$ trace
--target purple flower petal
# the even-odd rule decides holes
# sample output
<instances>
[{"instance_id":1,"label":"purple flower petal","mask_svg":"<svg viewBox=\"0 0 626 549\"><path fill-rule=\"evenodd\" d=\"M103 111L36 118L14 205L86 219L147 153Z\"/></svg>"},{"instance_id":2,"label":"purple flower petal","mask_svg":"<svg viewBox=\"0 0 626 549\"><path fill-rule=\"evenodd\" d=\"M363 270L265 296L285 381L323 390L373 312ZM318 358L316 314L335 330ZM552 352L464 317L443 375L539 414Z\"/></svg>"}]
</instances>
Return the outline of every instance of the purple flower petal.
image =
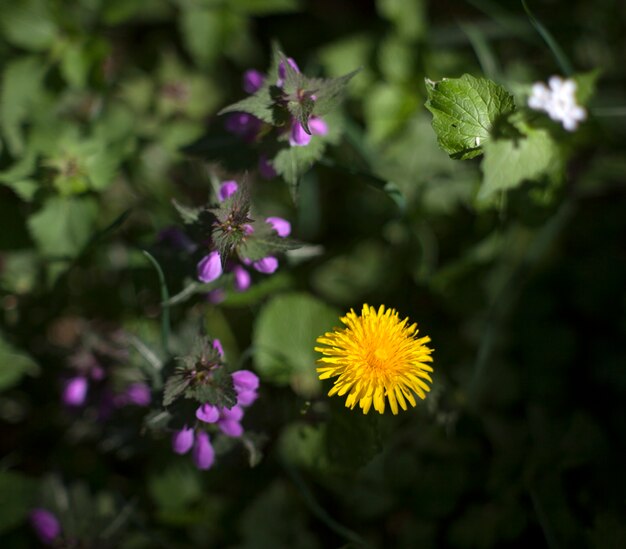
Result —
<instances>
[{"instance_id":1,"label":"purple flower petal","mask_svg":"<svg viewBox=\"0 0 626 549\"><path fill-rule=\"evenodd\" d=\"M175 432L172 437L172 448L174 452L181 455L186 453L190 450L193 445L194 441L194 428L189 428L185 427L179 431Z\"/></svg>"},{"instance_id":2,"label":"purple flower petal","mask_svg":"<svg viewBox=\"0 0 626 549\"><path fill-rule=\"evenodd\" d=\"M222 268L221 259L218 251L214 251L209 254L200 260L197 266L197 274L200 281L205 283L209 283L219 278L222 273Z\"/></svg>"},{"instance_id":3,"label":"purple flower petal","mask_svg":"<svg viewBox=\"0 0 626 549\"><path fill-rule=\"evenodd\" d=\"M62 399L65 404L69 406L79 406L83 405L86 399L88 388L88 382L86 378L81 376L77 376L68 380L65 385L62 396Z\"/></svg>"},{"instance_id":4,"label":"purple flower petal","mask_svg":"<svg viewBox=\"0 0 626 549\"><path fill-rule=\"evenodd\" d=\"M258 396L257 391L253 390L245 390L237 392L237 405L246 407L251 405L257 400Z\"/></svg>"},{"instance_id":5,"label":"purple flower petal","mask_svg":"<svg viewBox=\"0 0 626 549\"><path fill-rule=\"evenodd\" d=\"M291 226L290 222L282 218L278 217L268 217L265 221L270 224L280 237L287 237L291 232Z\"/></svg>"},{"instance_id":6,"label":"purple flower petal","mask_svg":"<svg viewBox=\"0 0 626 549\"><path fill-rule=\"evenodd\" d=\"M278 267L278 261L275 257L271 256L266 257L261 259L253 262L252 266L256 270L264 274L270 274L276 271Z\"/></svg>"},{"instance_id":7,"label":"purple flower petal","mask_svg":"<svg viewBox=\"0 0 626 549\"><path fill-rule=\"evenodd\" d=\"M240 422L244 415L244 410L240 406L236 405L229 409L225 407L221 408L220 413L220 421L225 420L230 420Z\"/></svg>"},{"instance_id":8,"label":"purple flower petal","mask_svg":"<svg viewBox=\"0 0 626 549\"><path fill-rule=\"evenodd\" d=\"M289 142L291 146L305 146L309 144L311 140L312 136L306 133L304 129L301 124L297 121L293 119L290 133Z\"/></svg>"},{"instance_id":9,"label":"purple flower petal","mask_svg":"<svg viewBox=\"0 0 626 549\"><path fill-rule=\"evenodd\" d=\"M206 432L200 431L197 434L193 451L193 459L197 469L206 470L210 469L214 462L215 454L208 435Z\"/></svg>"},{"instance_id":10,"label":"purple flower petal","mask_svg":"<svg viewBox=\"0 0 626 549\"><path fill-rule=\"evenodd\" d=\"M214 348L217 350L219 355L223 357L224 353L223 347L220 340L216 338L215 338L212 343Z\"/></svg>"},{"instance_id":11,"label":"purple flower petal","mask_svg":"<svg viewBox=\"0 0 626 549\"><path fill-rule=\"evenodd\" d=\"M259 174L260 174L262 178L267 179L273 179L278 174L269 160L266 156L262 154L259 158L258 165Z\"/></svg>"},{"instance_id":12,"label":"purple flower petal","mask_svg":"<svg viewBox=\"0 0 626 549\"><path fill-rule=\"evenodd\" d=\"M262 121L252 115L245 113L233 113L226 118L225 125L225 129L229 132L239 136L248 141L253 141L262 125Z\"/></svg>"},{"instance_id":13,"label":"purple flower petal","mask_svg":"<svg viewBox=\"0 0 626 549\"><path fill-rule=\"evenodd\" d=\"M232 377L234 386L237 391L254 390L258 389L259 385L259 378L256 374L251 371L247 370L240 370L232 373Z\"/></svg>"},{"instance_id":14,"label":"purple flower petal","mask_svg":"<svg viewBox=\"0 0 626 549\"><path fill-rule=\"evenodd\" d=\"M237 192L238 188L238 183L233 180L229 180L221 183L219 191L219 196L221 202L225 200Z\"/></svg>"},{"instance_id":15,"label":"purple flower petal","mask_svg":"<svg viewBox=\"0 0 626 549\"><path fill-rule=\"evenodd\" d=\"M254 69L246 70L243 76L243 88L246 93L253 94L260 89L263 85L265 78L264 74Z\"/></svg>"},{"instance_id":16,"label":"purple flower petal","mask_svg":"<svg viewBox=\"0 0 626 549\"><path fill-rule=\"evenodd\" d=\"M251 277L249 272L241 266L237 265L233 269L232 271L234 275L234 286L237 291L244 291L250 287L251 283Z\"/></svg>"},{"instance_id":17,"label":"purple flower petal","mask_svg":"<svg viewBox=\"0 0 626 549\"><path fill-rule=\"evenodd\" d=\"M139 382L138 383L134 383L128 386L125 392L127 403L132 404L139 406L148 406L151 401L151 393L150 389L147 384Z\"/></svg>"},{"instance_id":18,"label":"purple flower petal","mask_svg":"<svg viewBox=\"0 0 626 549\"><path fill-rule=\"evenodd\" d=\"M59 521L53 513L43 508L34 508L29 514L29 519L32 526L40 540L44 544L49 545L61 534L61 527Z\"/></svg>"},{"instance_id":19,"label":"purple flower petal","mask_svg":"<svg viewBox=\"0 0 626 549\"><path fill-rule=\"evenodd\" d=\"M234 420L227 419L219 421L218 425L221 431L226 435L232 437L239 437L244 433L243 428L239 422Z\"/></svg>"},{"instance_id":20,"label":"purple flower petal","mask_svg":"<svg viewBox=\"0 0 626 549\"><path fill-rule=\"evenodd\" d=\"M205 403L199 407L196 411L196 415L197 419L207 423L216 423L219 418L219 410L217 407L207 403Z\"/></svg>"},{"instance_id":21,"label":"purple flower petal","mask_svg":"<svg viewBox=\"0 0 626 549\"><path fill-rule=\"evenodd\" d=\"M320 135L322 136L328 134L328 126L326 122L322 118L316 117L311 117L308 122L309 128L313 135Z\"/></svg>"}]
</instances>

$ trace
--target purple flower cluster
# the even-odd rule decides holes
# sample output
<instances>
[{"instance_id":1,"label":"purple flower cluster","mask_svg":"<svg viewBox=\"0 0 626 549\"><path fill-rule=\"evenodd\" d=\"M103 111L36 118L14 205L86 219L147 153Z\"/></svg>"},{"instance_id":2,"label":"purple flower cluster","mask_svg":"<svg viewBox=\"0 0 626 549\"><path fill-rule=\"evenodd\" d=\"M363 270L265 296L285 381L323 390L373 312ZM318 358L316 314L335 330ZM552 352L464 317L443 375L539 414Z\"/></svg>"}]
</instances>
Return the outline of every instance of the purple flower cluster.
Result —
<instances>
[{"instance_id":1,"label":"purple flower cluster","mask_svg":"<svg viewBox=\"0 0 626 549\"><path fill-rule=\"evenodd\" d=\"M149 405L151 401L151 389L145 382L132 382L128 384L121 390L115 390L111 389L112 384L108 382L105 369L91 351L81 350L69 360L77 373L64 381L61 397L62 402L68 407L75 408L85 406L91 392L95 394L93 400L98 401L101 418L106 418L114 410L125 406L132 405L144 407Z\"/></svg>"},{"instance_id":2,"label":"purple flower cluster","mask_svg":"<svg viewBox=\"0 0 626 549\"><path fill-rule=\"evenodd\" d=\"M232 273L234 277L234 288L238 291L243 291L249 288L251 281L251 276L246 267L250 268L263 274L271 274L277 270L279 264L277 257L269 256L253 261L241 256L236 260L230 259L225 263L218 250L213 250L199 260L197 267L197 277L201 282L208 283L215 281L225 272ZM284 238L291 234L291 224L285 219L272 216L265 219L279 237ZM218 193L221 201L226 200L238 191L238 185L236 181L230 180L222 183ZM254 228L247 223L243 228L246 235L254 234Z\"/></svg>"},{"instance_id":3,"label":"purple flower cluster","mask_svg":"<svg viewBox=\"0 0 626 549\"><path fill-rule=\"evenodd\" d=\"M197 421L195 426L189 427L187 425L180 430L175 432L172 437L172 450L178 454L185 454L192 450L193 461L198 469L207 470L211 468L214 462L215 454L209 434L205 429L209 426L215 426L219 432L229 437L237 438L242 436L244 431L241 422L245 413L244 409L254 403L258 397L259 378L252 372L248 370L238 370L231 375L237 396L237 404L230 408L221 407L206 403L200 405L197 409L195 414ZM220 342L216 339L213 344L220 354L224 354Z\"/></svg>"},{"instance_id":4,"label":"purple flower cluster","mask_svg":"<svg viewBox=\"0 0 626 549\"><path fill-rule=\"evenodd\" d=\"M226 130L240 137L248 142L254 142L259 136L263 123L260 119L248 113L241 112L232 114L227 117L225 123ZM322 118L313 116L308 121L308 127L310 134L306 132L301 123L292 117L288 128L289 136L289 145L294 146L307 146L315 135L323 136L328 133L328 125ZM252 69L245 72L243 78L243 89L250 94L256 93L263 85L265 81L265 75L258 71ZM262 154L259 158L258 169L262 177L270 179L276 176L276 172L268 158ZM278 77L276 83L277 88L283 88L286 77L286 70L285 63L281 61L278 67ZM291 58L287 58L287 62L293 71L300 73L299 65ZM310 96L310 99L315 100L315 96Z\"/></svg>"}]
</instances>

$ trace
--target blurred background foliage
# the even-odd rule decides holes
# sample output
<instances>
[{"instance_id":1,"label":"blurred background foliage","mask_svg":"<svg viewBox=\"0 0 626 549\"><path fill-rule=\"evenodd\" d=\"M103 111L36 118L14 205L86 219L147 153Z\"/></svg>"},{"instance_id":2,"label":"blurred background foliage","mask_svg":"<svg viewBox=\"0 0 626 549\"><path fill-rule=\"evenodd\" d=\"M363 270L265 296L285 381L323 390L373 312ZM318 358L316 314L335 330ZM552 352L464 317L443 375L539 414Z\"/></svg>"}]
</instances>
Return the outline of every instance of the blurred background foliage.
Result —
<instances>
[{"instance_id":1,"label":"blurred background foliage","mask_svg":"<svg viewBox=\"0 0 626 549\"><path fill-rule=\"evenodd\" d=\"M625 225L626 3L553 0L530 5L578 70L602 70L588 121L575 136L576 153L562 182L530 181L486 204L475 200L481 177L478 161L456 162L439 150L426 108L424 79L486 75L514 93L560 70L518 1L334 0L17 0L0 4L0 305L0 536L3 548L37 546L25 516L34 505L55 507L67 532L83 547L459 547L626 548L624 445L626 382L626 234ZM290 218L295 237L311 246L288 255L288 268L213 307L199 296L171 308L174 348L183 353L188 334L201 327L224 343L229 362L254 369L262 378L261 397L246 416L247 427L262 434L263 459L251 469L245 452L225 449L213 471L201 472L171 452L169 439L140 431L144 410L128 408L103 423L88 410L72 411L60 405L60 393L69 358L86 333L104 334L119 328L143 341L128 357L123 377L150 377L145 353L159 352L160 294L156 273L140 250L154 248L157 232L178 222L171 199L201 206L210 196L213 177L227 178L218 166L185 155L180 149L205 135L222 107L243 97L241 75L247 68L268 69L273 39L310 75L339 76L359 67L343 107L343 136L301 180L295 204L282 181L253 181L256 211ZM399 417L362 416L327 397L315 374L313 340L348 310L365 302L395 307L431 336L435 350L434 390L423 404ZM159 256L172 296L194 270L174 257ZM245 155L244 144L229 153Z\"/></svg>"}]
</instances>

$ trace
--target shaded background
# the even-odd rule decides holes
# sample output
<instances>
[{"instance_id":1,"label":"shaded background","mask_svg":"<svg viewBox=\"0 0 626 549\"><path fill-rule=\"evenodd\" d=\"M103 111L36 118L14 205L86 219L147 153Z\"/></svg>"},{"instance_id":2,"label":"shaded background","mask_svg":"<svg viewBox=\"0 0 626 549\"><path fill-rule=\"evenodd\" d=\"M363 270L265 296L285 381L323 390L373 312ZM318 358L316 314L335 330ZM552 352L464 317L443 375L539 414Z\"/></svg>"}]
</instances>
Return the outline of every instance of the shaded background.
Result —
<instances>
[{"instance_id":1,"label":"shaded background","mask_svg":"<svg viewBox=\"0 0 626 549\"><path fill-rule=\"evenodd\" d=\"M0 533L4 547L34 547L38 542L26 522L26 511L50 498L69 498L63 524L82 547L519 547L626 547L624 512L624 432L626 293L624 68L626 7L623 2L543 2L532 7L579 71L602 69L589 120L576 135L576 152L561 185L530 181L490 205L476 203L480 161L454 162L438 149L425 103L424 77L488 76L514 91L560 71L518 2L335 1L29 0L0 6L2 80L0 86L0 271L2 336L0 350ZM140 431L145 409L127 408L102 422L91 408L73 411L61 406L60 395L69 360L85 334L107 335L123 329L158 347L160 298L156 274L139 250L154 247L157 231L179 222L169 200L201 204L209 197L211 170L199 159L186 157L179 149L201 137L223 106L242 97L241 75L247 68L267 69L273 39L309 74L337 76L359 67L343 107L344 137L302 180L296 205L280 180L255 184L258 209L290 218L296 237L324 251L306 260L293 259L273 277L215 307L198 297L171 310L177 338L200 325L223 340L231 362L258 370L262 379L261 398L246 415L246 428L261 433L264 458L252 469L241 447L224 453L206 474L171 452L169 438ZM323 396L329 387L315 381L313 340L333 319L364 302L394 307L417 323L435 346L434 385L428 400L401 416L364 417ZM180 289L190 268L179 257L160 256L172 294ZM132 353L121 376L143 379L141 360ZM257 351L265 346L282 352L277 364Z\"/></svg>"}]
</instances>

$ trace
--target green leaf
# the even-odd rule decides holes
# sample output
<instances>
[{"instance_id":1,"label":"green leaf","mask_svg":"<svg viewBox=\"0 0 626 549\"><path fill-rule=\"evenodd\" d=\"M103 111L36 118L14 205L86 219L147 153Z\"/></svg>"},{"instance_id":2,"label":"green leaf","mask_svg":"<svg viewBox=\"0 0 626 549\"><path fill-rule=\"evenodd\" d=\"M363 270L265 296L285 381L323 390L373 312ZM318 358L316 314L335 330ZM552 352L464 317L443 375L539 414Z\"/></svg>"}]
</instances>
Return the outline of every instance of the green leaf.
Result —
<instances>
[{"instance_id":1,"label":"green leaf","mask_svg":"<svg viewBox=\"0 0 626 549\"><path fill-rule=\"evenodd\" d=\"M601 73L601 69L595 69L587 72L574 75L573 78L577 85L575 94L577 103L582 106L586 106L594 94L596 87L596 83Z\"/></svg>"},{"instance_id":2,"label":"green leaf","mask_svg":"<svg viewBox=\"0 0 626 549\"><path fill-rule=\"evenodd\" d=\"M34 106L43 94L43 80L46 70L46 65L37 57L24 57L12 62L3 70L2 85L0 92L0 126L8 147L14 156L18 156L24 151L24 143L22 125L30 116Z\"/></svg>"},{"instance_id":3,"label":"green leaf","mask_svg":"<svg viewBox=\"0 0 626 549\"><path fill-rule=\"evenodd\" d=\"M239 11L254 16L264 15L274 13L281 13L297 11L301 8L301 0L231 0L230 4L234 10Z\"/></svg>"},{"instance_id":4,"label":"green leaf","mask_svg":"<svg viewBox=\"0 0 626 549\"><path fill-rule=\"evenodd\" d=\"M287 252L286 251L299 248L302 244L292 239L279 237L271 228L267 223L263 222L253 223L254 233L246 238L244 242L239 246L237 250L240 256L252 261L256 261L270 255Z\"/></svg>"},{"instance_id":5,"label":"green leaf","mask_svg":"<svg viewBox=\"0 0 626 549\"><path fill-rule=\"evenodd\" d=\"M51 197L44 205L42 209L28 219L28 226L40 252L46 257L74 257L78 255L90 238L94 230L98 209L97 203L93 198L60 197Z\"/></svg>"},{"instance_id":6,"label":"green leaf","mask_svg":"<svg viewBox=\"0 0 626 549\"><path fill-rule=\"evenodd\" d=\"M181 204L174 199L172 199L172 203L175 208L179 214L184 224L192 224L198 222L200 214L203 210L203 208L199 207L194 208L185 206Z\"/></svg>"},{"instance_id":7,"label":"green leaf","mask_svg":"<svg viewBox=\"0 0 626 549\"><path fill-rule=\"evenodd\" d=\"M319 395L320 385L316 372L316 360L320 357L314 352L315 339L338 323L339 312L307 293L288 293L274 297L264 306L256 320L254 328L253 343L256 350L255 361L257 369L264 379L282 385L291 384L295 391L304 396Z\"/></svg>"},{"instance_id":8,"label":"green leaf","mask_svg":"<svg viewBox=\"0 0 626 549\"><path fill-rule=\"evenodd\" d=\"M39 367L32 358L22 351L18 350L0 336L0 391L8 389L18 384L24 375L36 375L39 371Z\"/></svg>"},{"instance_id":9,"label":"green leaf","mask_svg":"<svg viewBox=\"0 0 626 549\"><path fill-rule=\"evenodd\" d=\"M433 115L432 125L437 136L440 147L455 159L469 159L481 154L485 143L490 139L491 130L496 120L514 111L515 107L513 96L502 87L488 79L478 78L466 74L456 79L446 79L436 82L426 79L426 86L428 97L426 105Z\"/></svg>"},{"instance_id":10,"label":"green leaf","mask_svg":"<svg viewBox=\"0 0 626 549\"><path fill-rule=\"evenodd\" d=\"M202 484L198 470L189 464L181 464L170 467L165 470L151 476L148 481L148 489L153 500L160 509L169 511L176 510L183 510L196 501L202 496Z\"/></svg>"},{"instance_id":11,"label":"green leaf","mask_svg":"<svg viewBox=\"0 0 626 549\"><path fill-rule=\"evenodd\" d=\"M563 162L559 146L545 129L528 129L526 135L514 138L495 139L487 142L484 146L485 156L481 166L483 173L483 182L478 195L479 200L487 199L496 192L513 188L519 185L525 180L532 180L547 175L557 178L562 174Z\"/></svg>"},{"instance_id":12,"label":"green leaf","mask_svg":"<svg viewBox=\"0 0 626 549\"><path fill-rule=\"evenodd\" d=\"M26 520L27 515L33 506L33 501L37 486L35 481L19 473L10 471L0 471L0 534L6 532Z\"/></svg>"},{"instance_id":13,"label":"green leaf","mask_svg":"<svg viewBox=\"0 0 626 549\"><path fill-rule=\"evenodd\" d=\"M190 384L191 379L187 374L187 368L179 368L166 380L164 388L163 405L168 406L170 405L185 393Z\"/></svg>"},{"instance_id":14,"label":"green leaf","mask_svg":"<svg viewBox=\"0 0 626 549\"><path fill-rule=\"evenodd\" d=\"M34 51L42 51L50 48L57 35L57 28L50 12L50 3L45 0L22 0L18 2L3 2L0 8L0 27L6 40L13 45Z\"/></svg>"},{"instance_id":15,"label":"green leaf","mask_svg":"<svg viewBox=\"0 0 626 549\"><path fill-rule=\"evenodd\" d=\"M237 396L234 387L231 374L222 366L214 370L208 382L202 383L195 383L188 388L185 393L186 398L192 398L202 403L207 403L221 407L232 408L237 402Z\"/></svg>"},{"instance_id":16,"label":"green leaf","mask_svg":"<svg viewBox=\"0 0 626 549\"><path fill-rule=\"evenodd\" d=\"M220 115L233 112L243 112L251 114L255 116L261 120L274 126L281 126L287 123L289 117L286 109L282 107L280 103L283 99L283 94L282 90L273 84L268 83L268 78L265 83L256 93L245 98L220 110L218 114Z\"/></svg>"}]
</instances>

